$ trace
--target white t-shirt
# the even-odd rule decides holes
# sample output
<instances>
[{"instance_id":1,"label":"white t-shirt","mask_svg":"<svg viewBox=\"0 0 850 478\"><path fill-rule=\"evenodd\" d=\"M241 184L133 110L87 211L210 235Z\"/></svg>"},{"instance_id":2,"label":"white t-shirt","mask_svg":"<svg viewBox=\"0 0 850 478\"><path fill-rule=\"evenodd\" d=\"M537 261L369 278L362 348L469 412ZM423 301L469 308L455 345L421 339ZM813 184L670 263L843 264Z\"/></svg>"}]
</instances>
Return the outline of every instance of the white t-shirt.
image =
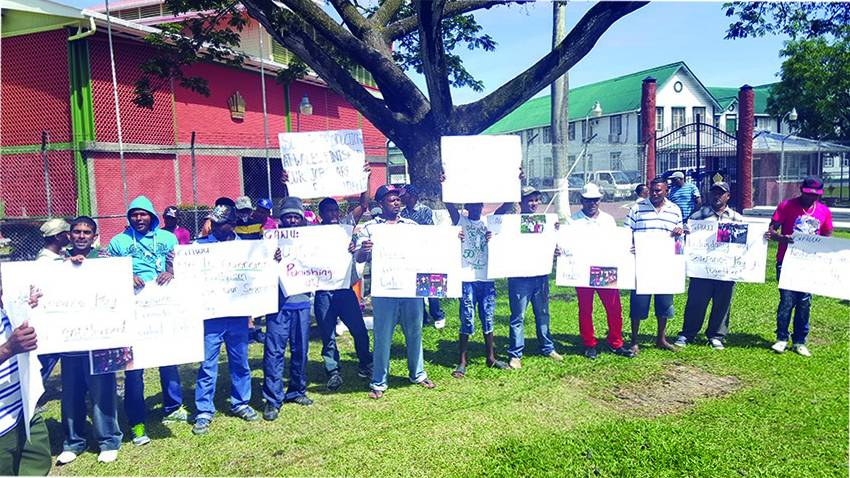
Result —
<instances>
[{"instance_id":1,"label":"white t-shirt","mask_svg":"<svg viewBox=\"0 0 850 478\"><path fill-rule=\"evenodd\" d=\"M462 227L465 237L461 244L462 256L462 280L467 282L476 281L480 281L493 282L487 279L488 259L488 250L486 237L487 229L486 223L480 219L475 221L471 220L466 216L461 215L457 224Z\"/></svg>"},{"instance_id":2,"label":"white t-shirt","mask_svg":"<svg viewBox=\"0 0 850 478\"><path fill-rule=\"evenodd\" d=\"M566 225L580 225L602 227L617 227L616 222L612 216L600 210L595 218L591 218L584 214L583 210L581 208L566 221Z\"/></svg>"}]
</instances>

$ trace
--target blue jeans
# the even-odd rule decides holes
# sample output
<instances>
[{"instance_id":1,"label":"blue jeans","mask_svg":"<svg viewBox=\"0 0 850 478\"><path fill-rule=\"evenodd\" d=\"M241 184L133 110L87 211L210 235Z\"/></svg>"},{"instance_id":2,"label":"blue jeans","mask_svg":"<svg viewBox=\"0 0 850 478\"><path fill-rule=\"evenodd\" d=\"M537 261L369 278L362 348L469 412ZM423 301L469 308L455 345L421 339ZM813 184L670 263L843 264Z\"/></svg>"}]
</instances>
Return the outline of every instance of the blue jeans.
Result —
<instances>
[{"instance_id":1,"label":"blue jeans","mask_svg":"<svg viewBox=\"0 0 850 478\"><path fill-rule=\"evenodd\" d=\"M434 321L441 320L445 319L445 312L441 308L440 298L435 297L427 298L429 312L425 311L423 306L423 323L427 323L430 313L430 318Z\"/></svg>"},{"instance_id":2,"label":"blue jeans","mask_svg":"<svg viewBox=\"0 0 850 478\"><path fill-rule=\"evenodd\" d=\"M809 328L810 315L812 295L809 293L779 289L780 297L777 313L777 322L776 335L778 341L788 341L789 337L789 327L791 320L791 316L792 308L794 311L793 324L794 332L790 337L793 344L805 344ZM781 273L782 263L778 262L776 265L776 276L778 281Z\"/></svg>"},{"instance_id":3,"label":"blue jeans","mask_svg":"<svg viewBox=\"0 0 850 478\"><path fill-rule=\"evenodd\" d=\"M56 353L50 354L39 355L38 358L41 365L40 373L42 377L43 383L46 383L53 370L58 362L60 361L61 355L60 353Z\"/></svg>"},{"instance_id":4,"label":"blue jeans","mask_svg":"<svg viewBox=\"0 0 850 478\"><path fill-rule=\"evenodd\" d=\"M391 346L396 325L400 323L405 337L409 376L410 382L417 383L427 380L427 375L424 370L424 364L422 342L422 318L424 304L421 298L398 298L372 297L374 324L374 365L372 379L370 386L372 390L385 391L388 387L389 365Z\"/></svg>"},{"instance_id":5,"label":"blue jeans","mask_svg":"<svg viewBox=\"0 0 850 478\"><path fill-rule=\"evenodd\" d=\"M475 331L474 326L475 310L477 306L479 316L482 326L482 331L485 336L493 331L494 327L494 318L496 302L496 294L495 283L491 281L462 282L462 293L459 311L461 325L460 326L460 333L466 335L473 335Z\"/></svg>"},{"instance_id":6,"label":"blue jeans","mask_svg":"<svg viewBox=\"0 0 850 478\"><path fill-rule=\"evenodd\" d=\"M535 316L536 326L536 331L540 349L542 355L546 356L555 350L550 329L550 317L548 304L549 296L549 287L548 276L508 278L508 284L509 298L511 314L510 321L510 346L508 350L508 355L513 358L522 359L525 340L524 333L524 322L526 310L530 301Z\"/></svg>"},{"instance_id":7,"label":"blue jeans","mask_svg":"<svg viewBox=\"0 0 850 478\"><path fill-rule=\"evenodd\" d=\"M373 358L370 349L370 340L356 295L352 289L340 289L332 291L316 291L314 299L314 307L316 319L320 329L322 340L322 356L326 371L329 375L340 372L340 357L335 338L335 332L337 317L341 319L351 334L354 340L355 349L359 362L358 369L363 372L369 371L372 366Z\"/></svg>"},{"instance_id":8,"label":"blue jeans","mask_svg":"<svg viewBox=\"0 0 850 478\"><path fill-rule=\"evenodd\" d=\"M637 294L633 289L630 294L630 318L633 319L645 320L648 316L650 307L650 302L653 296L652 294ZM655 302L654 304L656 317L669 319L675 317L673 298L673 294L654 294Z\"/></svg>"},{"instance_id":9,"label":"blue jeans","mask_svg":"<svg viewBox=\"0 0 850 478\"><path fill-rule=\"evenodd\" d=\"M309 335L309 308L291 310L281 310L277 316L266 323L266 334L263 361L264 380L263 385L263 395L266 401L279 409L284 401L289 401L306 394L306 367L308 359ZM285 361L285 354L287 343L290 347L290 378L286 393L284 396L283 376Z\"/></svg>"},{"instance_id":10,"label":"blue jeans","mask_svg":"<svg viewBox=\"0 0 850 478\"><path fill-rule=\"evenodd\" d=\"M215 412L214 398L217 378L220 352L222 343L226 345L231 382L230 399L231 411L237 412L247 407L251 397L251 373L248 362L248 317L225 317L204 320L204 347L205 357L199 368L195 397L195 401L197 412L196 418L203 418L212 419Z\"/></svg>"},{"instance_id":11,"label":"blue jeans","mask_svg":"<svg viewBox=\"0 0 850 478\"><path fill-rule=\"evenodd\" d=\"M125 370L125 388L124 407L131 427L146 422L146 409L144 393L144 381L143 374L144 370ZM163 416L167 415L178 409L182 404L182 393L177 365L159 367L160 381L163 398Z\"/></svg>"},{"instance_id":12,"label":"blue jeans","mask_svg":"<svg viewBox=\"0 0 850 478\"><path fill-rule=\"evenodd\" d=\"M62 381L61 413L63 430L65 435L63 451L70 451L79 455L88 449L85 434L87 408L86 395L88 391L92 405L92 431L101 451L120 450L123 435L118 425L117 410L116 377L114 373L99 374L91 375L89 357L87 353L83 355L67 355L62 357L61 377Z\"/></svg>"}]
</instances>

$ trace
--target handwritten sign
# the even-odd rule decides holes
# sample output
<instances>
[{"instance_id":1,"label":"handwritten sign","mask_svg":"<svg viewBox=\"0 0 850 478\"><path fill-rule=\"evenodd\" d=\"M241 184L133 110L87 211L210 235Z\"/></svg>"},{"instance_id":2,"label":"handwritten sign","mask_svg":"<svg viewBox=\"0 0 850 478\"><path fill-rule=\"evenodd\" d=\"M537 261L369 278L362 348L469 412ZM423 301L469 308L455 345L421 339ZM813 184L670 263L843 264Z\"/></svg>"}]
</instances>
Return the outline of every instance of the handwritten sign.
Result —
<instances>
[{"instance_id":1,"label":"handwritten sign","mask_svg":"<svg viewBox=\"0 0 850 478\"><path fill-rule=\"evenodd\" d=\"M636 294L676 294L685 292L685 279L686 267L684 257L684 250L681 238L675 238L670 236L669 232L658 230L647 230L634 234L636 277Z\"/></svg>"},{"instance_id":2,"label":"handwritten sign","mask_svg":"<svg viewBox=\"0 0 850 478\"><path fill-rule=\"evenodd\" d=\"M273 259L273 253L263 241L253 241L247 240L203 244L179 245L175 247L174 271L175 276L186 282L201 304L202 315L206 318L241 316L258 316L277 312L277 265Z\"/></svg>"},{"instance_id":3,"label":"handwritten sign","mask_svg":"<svg viewBox=\"0 0 850 478\"><path fill-rule=\"evenodd\" d=\"M519 177L519 169L522 161L521 138L515 135L482 135L478 136L446 136L441 138L442 163L446 178L442 185L442 197L444 201L453 203L502 202L515 202L520 200L521 183Z\"/></svg>"},{"instance_id":4,"label":"handwritten sign","mask_svg":"<svg viewBox=\"0 0 850 478\"><path fill-rule=\"evenodd\" d=\"M133 316L133 305L132 258L88 259L79 265L69 262L26 262L6 263L2 265L2 275L4 302L9 306L10 318L15 327L26 319L38 331L38 354L65 352L122 346L127 344L129 330L128 326ZM38 306L31 310L27 304L30 284L37 286L43 293Z\"/></svg>"},{"instance_id":5,"label":"handwritten sign","mask_svg":"<svg viewBox=\"0 0 850 478\"><path fill-rule=\"evenodd\" d=\"M789 290L804 292L842 299L850 300L850 240L837 238L800 234L793 234L794 243L789 244L783 262L779 284L779 288Z\"/></svg>"},{"instance_id":6,"label":"handwritten sign","mask_svg":"<svg viewBox=\"0 0 850 478\"><path fill-rule=\"evenodd\" d=\"M691 220L689 223L690 233L687 237L686 248L686 258L687 276L692 277L730 281L762 283L765 281L765 273L767 250L767 241L763 238L767 228L766 224L731 223L712 221Z\"/></svg>"},{"instance_id":7,"label":"handwritten sign","mask_svg":"<svg viewBox=\"0 0 850 478\"><path fill-rule=\"evenodd\" d=\"M282 166L289 174L288 186L290 195L305 198L313 198L329 196L347 196L361 193L367 189L368 177L363 170L365 159L362 130L338 130L295 133L279 133Z\"/></svg>"},{"instance_id":8,"label":"handwritten sign","mask_svg":"<svg viewBox=\"0 0 850 478\"><path fill-rule=\"evenodd\" d=\"M376 297L390 297L409 298L426 296L431 297L461 297L461 242L458 236L461 228L452 226L408 225L377 224L370 226L372 244L372 295ZM428 291L425 293L426 281Z\"/></svg>"},{"instance_id":9,"label":"handwritten sign","mask_svg":"<svg viewBox=\"0 0 850 478\"><path fill-rule=\"evenodd\" d=\"M279 282L285 296L289 296L319 290L335 290L350 287L352 254L347 251L351 241L353 226L333 224L303 227L277 229L266 231L264 237L273 242L274 248L280 248L282 260L278 265Z\"/></svg>"},{"instance_id":10,"label":"handwritten sign","mask_svg":"<svg viewBox=\"0 0 850 478\"><path fill-rule=\"evenodd\" d=\"M591 228L583 225L561 227L558 233L558 244L561 254L557 259L556 285L560 286L589 287L620 289L635 289L635 257L630 250L632 243L632 229L622 227L601 229L596 227Z\"/></svg>"},{"instance_id":11,"label":"handwritten sign","mask_svg":"<svg viewBox=\"0 0 850 478\"><path fill-rule=\"evenodd\" d=\"M547 275L551 272L557 239L555 225L557 218L556 214L534 215L510 214L506 215L486 215L488 230L493 233L488 245L488 278L493 279L509 277L527 277ZM529 230L530 223L528 219L523 220L523 216L534 218L533 225Z\"/></svg>"}]
</instances>

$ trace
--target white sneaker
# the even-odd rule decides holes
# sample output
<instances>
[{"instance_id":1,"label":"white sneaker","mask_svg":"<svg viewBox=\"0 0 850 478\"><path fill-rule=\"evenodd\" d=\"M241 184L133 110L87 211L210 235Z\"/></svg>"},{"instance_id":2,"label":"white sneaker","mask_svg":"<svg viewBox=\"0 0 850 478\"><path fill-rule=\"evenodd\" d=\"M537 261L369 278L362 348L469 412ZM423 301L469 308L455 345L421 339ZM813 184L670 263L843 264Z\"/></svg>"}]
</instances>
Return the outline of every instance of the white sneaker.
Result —
<instances>
[{"instance_id":1,"label":"white sneaker","mask_svg":"<svg viewBox=\"0 0 850 478\"><path fill-rule=\"evenodd\" d=\"M116 461L118 454L118 450L107 450L105 451L101 451L98 457L98 462L105 463L110 463Z\"/></svg>"},{"instance_id":2,"label":"white sneaker","mask_svg":"<svg viewBox=\"0 0 850 478\"><path fill-rule=\"evenodd\" d=\"M781 340L775 343L771 348L774 352L779 353L780 353L784 352L789 342L785 341L781 341Z\"/></svg>"},{"instance_id":3,"label":"white sneaker","mask_svg":"<svg viewBox=\"0 0 850 478\"><path fill-rule=\"evenodd\" d=\"M724 345L721 340L716 338L709 339L709 343L714 349L719 350L724 350Z\"/></svg>"},{"instance_id":4,"label":"white sneaker","mask_svg":"<svg viewBox=\"0 0 850 478\"><path fill-rule=\"evenodd\" d=\"M684 336L678 336L676 340L673 345L677 347L683 348L686 347L687 343L687 338Z\"/></svg>"},{"instance_id":5,"label":"white sneaker","mask_svg":"<svg viewBox=\"0 0 850 478\"><path fill-rule=\"evenodd\" d=\"M803 356L810 356L812 355L809 351L805 344L793 344L792 346L792 350L797 353Z\"/></svg>"},{"instance_id":6,"label":"white sneaker","mask_svg":"<svg viewBox=\"0 0 850 478\"><path fill-rule=\"evenodd\" d=\"M57 458L57 465L64 465L73 462L77 458L77 454L70 451L63 451Z\"/></svg>"},{"instance_id":7,"label":"white sneaker","mask_svg":"<svg viewBox=\"0 0 850 478\"><path fill-rule=\"evenodd\" d=\"M446 320L444 319L439 319L441 320L436 320L434 323L434 327L437 329L443 329L446 325Z\"/></svg>"}]
</instances>

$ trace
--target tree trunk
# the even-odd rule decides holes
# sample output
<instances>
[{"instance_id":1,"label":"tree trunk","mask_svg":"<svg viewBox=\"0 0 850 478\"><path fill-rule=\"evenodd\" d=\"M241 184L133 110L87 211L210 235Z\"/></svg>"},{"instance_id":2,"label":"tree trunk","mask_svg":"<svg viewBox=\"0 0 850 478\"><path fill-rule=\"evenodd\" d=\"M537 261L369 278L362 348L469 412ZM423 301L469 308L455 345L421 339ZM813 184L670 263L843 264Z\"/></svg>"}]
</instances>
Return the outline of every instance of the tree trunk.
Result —
<instances>
[{"instance_id":1,"label":"tree trunk","mask_svg":"<svg viewBox=\"0 0 850 478\"><path fill-rule=\"evenodd\" d=\"M437 203L441 201L441 184L439 178L442 171L441 152L440 148L441 144L440 134L434 133L435 128L421 128L414 134L397 143L404 154L408 165L408 173L410 177L410 182L419 188L421 197Z\"/></svg>"}]
</instances>

